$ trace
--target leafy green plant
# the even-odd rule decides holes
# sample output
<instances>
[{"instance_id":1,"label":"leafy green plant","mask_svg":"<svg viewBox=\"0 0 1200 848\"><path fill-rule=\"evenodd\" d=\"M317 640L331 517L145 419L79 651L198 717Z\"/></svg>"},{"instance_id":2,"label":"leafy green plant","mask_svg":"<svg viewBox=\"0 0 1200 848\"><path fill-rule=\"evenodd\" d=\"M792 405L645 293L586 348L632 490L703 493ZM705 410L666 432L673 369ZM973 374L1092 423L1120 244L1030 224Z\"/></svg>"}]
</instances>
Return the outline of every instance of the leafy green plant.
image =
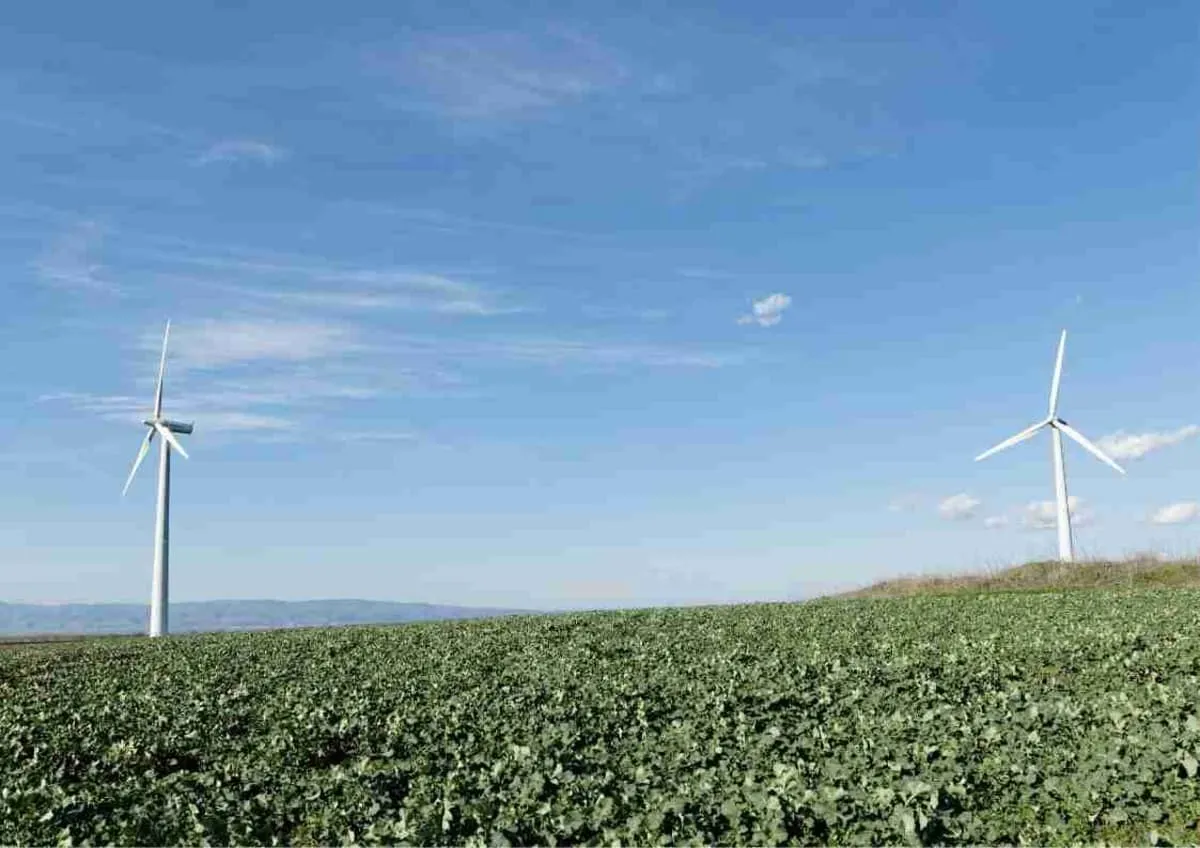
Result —
<instances>
[{"instance_id":1,"label":"leafy green plant","mask_svg":"<svg viewBox=\"0 0 1200 848\"><path fill-rule=\"evenodd\" d=\"M584 614L341 629L97 642L0 654L0 844L931 844L1128 842L1195 843L1200 834L1200 592L1162 590L926 597Z\"/></svg>"}]
</instances>

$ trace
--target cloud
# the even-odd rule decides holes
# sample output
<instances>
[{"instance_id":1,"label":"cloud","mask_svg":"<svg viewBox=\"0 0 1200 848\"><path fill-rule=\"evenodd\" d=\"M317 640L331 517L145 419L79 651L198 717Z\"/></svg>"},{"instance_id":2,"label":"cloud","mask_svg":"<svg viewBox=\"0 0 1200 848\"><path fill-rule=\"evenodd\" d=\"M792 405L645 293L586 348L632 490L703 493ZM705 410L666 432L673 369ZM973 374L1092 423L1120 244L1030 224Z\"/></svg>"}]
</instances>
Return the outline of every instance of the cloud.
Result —
<instances>
[{"instance_id":1,"label":"cloud","mask_svg":"<svg viewBox=\"0 0 1200 848\"><path fill-rule=\"evenodd\" d=\"M780 164L798 170L817 170L829 167L832 163L828 156L815 151L802 149L789 149L780 151L777 155Z\"/></svg>"},{"instance_id":2,"label":"cloud","mask_svg":"<svg viewBox=\"0 0 1200 848\"><path fill-rule=\"evenodd\" d=\"M48 285L77 290L113 294L119 292L119 287L101 277L103 266L95 260L95 254L102 243L105 235L99 224L93 221L85 221L76 225L53 242L49 248L32 264L40 279Z\"/></svg>"},{"instance_id":3,"label":"cloud","mask_svg":"<svg viewBox=\"0 0 1200 848\"><path fill-rule=\"evenodd\" d=\"M782 293L775 293L753 303L753 309L752 314L743 316L738 319L738 324L745 324L756 323L760 326L767 327L778 324L782 318L782 314L790 305L792 301L791 297Z\"/></svg>"},{"instance_id":4,"label":"cloud","mask_svg":"<svg viewBox=\"0 0 1200 848\"><path fill-rule=\"evenodd\" d=\"M345 402L373 399L394 387L376 376L369 377L367 386L348 378L338 380L313 376L293 369L285 371L270 370L249 380L216 379L209 373L199 374L199 386L195 376L173 374L169 363L165 408L171 417L195 422L199 431L268 434L290 434L298 431L297 415L335 407L343 410ZM143 421L150 412L153 372L145 373L145 390L134 394L99 394L75 392L58 392L41 395L37 400L42 403L64 403L76 410L109 421L136 425Z\"/></svg>"},{"instance_id":5,"label":"cloud","mask_svg":"<svg viewBox=\"0 0 1200 848\"><path fill-rule=\"evenodd\" d=\"M172 417L184 420L201 419L198 428L206 432L288 431L294 427L294 421L275 415L265 415L220 408L219 404L205 403L199 398L178 397L168 398L167 406ZM133 424L141 423L150 413L150 398L125 395L101 395L82 393L63 392L43 395L38 398L39 402L65 402L73 408L109 421Z\"/></svg>"},{"instance_id":6,"label":"cloud","mask_svg":"<svg viewBox=\"0 0 1200 848\"><path fill-rule=\"evenodd\" d=\"M258 255L227 256L178 251L152 254L157 258L174 265L195 266L242 277L247 281L241 284L205 283L207 287L240 296L304 306L345 311L407 310L454 315L489 316L528 311L525 307L497 304L495 294L479 285L442 274L404 268L358 268L341 266L310 257Z\"/></svg>"},{"instance_id":7,"label":"cloud","mask_svg":"<svg viewBox=\"0 0 1200 848\"><path fill-rule=\"evenodd\" d=\"M529 339L511 338L443 346L443 351L493 359L497 357L540 365L577 364L604 366L633 365L651 367L680 367L717 368L741 361L741 357L736 354L724 354L685 350L661 346L554 339Z\"/></svg>"},{"instance_id":8,"label":"cloud","mask_svg":"<svg viewBox=\"0 0 1200 848\"><path fill-rule=\"evenodd\" d=\"M707 186L717 179L732 174L750 174L770 170L778 172L782 170L801 171L821 170L830 167L833 163L829 157L811 150L782 149L752 154L727 153L701 149L685 148L679 154L680 164L671 170L682 179L683 197L691 196L693 190Z\"/></svg>"},{"instance_id":9,"label":"cloud","mask_svg":"<svg viewBox=\"0 0 1200 848\"><path fill-rule=\"evenodd\" d=\"M356 443L403 442L416 441L419 437L416 433L409 431L363 431L337 432L331 437L337 441Z\"/></svg>"},{"instance_id":10,"label":"cloud","mask_svg":"<svg viewBox=\"0 0 1200 848\"><path fill-rule=\"evenodd\" d=\"M940 516L947 520L965 520L975 517L982 501L965 493L961 493L948 497L940 502L937 509Z\"/></svg>"},{"instance_id":11,"label":"cloud","mask_svg":"<svg viewBox=\"0 0 1200 848\"><path fill-rule=\"evenodd\" d=\"M672 317L673 313L670 309L654 308L629 308L594 306L581 306L581 313L590 317L605 319L628 319L640 321L663 321Z\"/></svg>"},{"instance_id":12,"label":"cloud","mask_svg":"<svg viewBox=\"0 0 1200 848\"><path fill-rule=\"evenodd\" d=\"M603 237L598 233L548 226L489 219L448 212L442 209L423 207L401 206L376 201L342 200L332 203L330 207L345 210L349 214L357 212L394 219L401 222L410 230L460 234L495 233L536 236L549 236L577 241L592 242Z\"/></svg>"},{"instance_id":13,"label":"cloud","mask_svg":"<svg viewBox=\"0 0 1200 848\"><path fill-rule=\"evenodd\" d=\"M248 319L232 319L181 323L172 327L169 354L170 366L179 369L212 369L266 361L299 362L335 356L355 350L359 345L352 330L348 327L327 322L296 322ZM147 350L157 352L161 346L161 336L155 331L145 336L142 347Z\"/></svg>"},{"instance_id":14,"label":"cloud","mask_svg":"<svg viewBox=\"0 0 1200 848\"><path fill-rule=\"evenodd\" d=\"M1005 515L987 516L983 522L984 527L990 529L998 529L1006 527L1011 523L1009 517Z\"/></svg>"},{"instance_id":15,"label":"cloud","mask_svg":"<svg viewBox=\"0 0 1200 848\"><path fill-rule=\"evenodd\" d=\"M219 162L257 162L268 165L273 165L284 157L285 151L281 148L263 141L230 139L220 141L212 145L203 153L194 160L194 164L201 166Z\"/></svg>"},{"instance_id":16,"label":"cloud","mask_svg":"<svg viewBox=\"0 0 1200 848\"><path fill-rule=\"evenodd\" d=\"M1055 529L1057 525L1057 506L1055 501L1039 501L1027 504L1022 513L1022 525L1028 529L1043 530ZM1092 512L1083 508L1083 501L1075 496L1068 496L1068 509L1073 526L1084 526L1091 523L1094 517Z\"/></svg>"},{"instance_id":17,"label":"cloud","mask_svg":"<svg viewBox=\"0 0 1200 848\"><path fill-rule=\"evenodd\" d=\"M206 431L270 431L275 432L292 430L296 423L283 417L232 411L208 411L203 413L202 427Z\"/></svg>"},{"instance_id":18,"label":"cloud","mask_svg":"<svg viewBox=\"0 0 1200 848\"><path fill-rule=\"evenodd\" d=\"M1115 459L1139 459L1156 450L1178 444L1200 433L1200 425L1188 425L1173 431L1132 434L1121 431L1102 437L1097 444L1102 450Z\"/></svg>"},{"instance_id":19,"label":"cloud","mask_svg":"<svg viewBox=\"0 0 1200 848\"><path fill-rule=\"evenodd\" d=\"M391 372L355 378L353 372L362 368L344 357L364 348L350 329L331 323L241 320L213 320L172 325L165 410L173 418L195 421L199 432L255 434L256 440L292 438L300 431L296 415L317 412L348 400L370 399L395 386L402 378ZM136 424L148 415L161 338L156 329L144 337L139 345L148 355L136 378L140 387L134 393L108 394L61 392L41 396L38 401L66 403L77 410L105 420ZM252 363L256 366L249 374L241 371L241 366Z\"/></svg>"},{"instance_id":20,"label":"cloud","mask_svg":"<svg viewBox=\"0 0 1200 848\"><path fill-rule=\"evenodd\" d=\"M308 306L347 311L370 311L393 310L421 311L449 315L474 316L492 316L530 311L524 307L494 305L481 293L476 296L447 296L442 292L427 292L408 294L366 289L352 290L281 290L258 288L239 288L236 292L250 297L272 300L297 306Z\"/></svg>"},{"instance_id":21,"label":"cloud","mask_svg":"<svg viewBox=\"0 0 1200 848\"><path fill-rule=\"evenodd\" d=\"M906 493L896 497L886 505L889 512L910 512L919 507L921 500L920 496L910 493Z\"/></svg>"},{"instance_id":22,"label":"cloud","mask_svg":"<svg viewBox=\"0 0 1200 848\"><path fill-rule=\"evenodd\" d=\"M1192 522L1200 517L1200 503L1192 502L1180 502L1163 507L1155 512L1150 519L1151 523L1161 525L1168 525Z\"/></svg>"},{"instance_id":23,"label":"cloud","mask_svg":"<svg viewBox=\"0 0 1200 848\"><path fill-rule=\"evenodd\" d=\"M576 102L621 84L629 74L621 62L595 42L576 33L558 30L540 34L509 32L496 32L465 35L427 35L414 39L394 55L375 57L374 64L394 75L400 82L421 91L427 99L424 105L445 117L462 120L479 120L521 117L547 109Z\"/></svg>"}]
</instances>

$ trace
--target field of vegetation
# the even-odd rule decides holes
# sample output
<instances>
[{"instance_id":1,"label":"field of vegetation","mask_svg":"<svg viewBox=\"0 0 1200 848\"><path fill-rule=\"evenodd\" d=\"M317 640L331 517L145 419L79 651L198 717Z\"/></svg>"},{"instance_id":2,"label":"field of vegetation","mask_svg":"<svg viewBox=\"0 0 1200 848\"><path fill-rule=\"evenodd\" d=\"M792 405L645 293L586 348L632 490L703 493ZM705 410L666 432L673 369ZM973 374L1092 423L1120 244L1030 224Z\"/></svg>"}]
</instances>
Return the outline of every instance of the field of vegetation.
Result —
<instances>
[{"instance_id":1,"label":"field of vegetation","mask_svg":"<svg viewBox=\"0 0 1200 848\"><path fill-rule=\"evenodd\" d=\"M0 844L344 844L760 844L1200 842L1200 591L1167 589L825 600L812 603L564 615L331 630L111 640L0 652Z\"/></svg>"}]
</instances>

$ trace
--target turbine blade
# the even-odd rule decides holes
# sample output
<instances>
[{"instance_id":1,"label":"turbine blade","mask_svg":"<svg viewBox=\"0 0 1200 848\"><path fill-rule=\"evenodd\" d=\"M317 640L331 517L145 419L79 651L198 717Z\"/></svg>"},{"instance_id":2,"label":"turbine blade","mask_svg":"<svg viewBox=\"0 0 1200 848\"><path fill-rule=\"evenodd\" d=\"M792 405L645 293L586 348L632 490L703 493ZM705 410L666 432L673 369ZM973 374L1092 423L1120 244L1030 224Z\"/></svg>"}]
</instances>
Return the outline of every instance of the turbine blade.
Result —
<instances>
[{"instance_id":1,"label":"turbine blade","mask_svg":"<svg viewBox=\"0 0 1200 848\"><path fill-rule=\"evenodd\" d=\"M1105 463L1121 474L1126 474L1124 469L1104 453L1093 443L1072 427L1064 422L1057 422L1055 426L1098 459Z\"/></svg>"},{"instance_id":2,"label":"turbine blade","mask_svg":"<svg viewBox=\"0 0 1200 848\"><path fill-rule=\"evenodd\" d=\"M152 427L145 438L142 442L123 490L122 497L126 494L138 469L148 452L149 448L154 436L154 430Z\"/></svg>"},{"instance_id":3,"label":"turbine blade","mask_svg":"<svg viewBox=\"0 0 1200 848\"><path fill-rule=\"evenodd\" d=\"M157 420L161 415L163 395L163 387L165 372L166 353L170 326L170 320L168 320L165 331L155 394L153 418Z\"/></svg>"},{"instance_id":4,"label":"turbine blade","mask_svg":"<svg viewBox=\"0 0 1200 848\"><path fill-rule=\"evenodd\" d=\"M1066 330L1064 329L1061 334L1057 354L1055 368L1053 376L1049 402L1049 410L1048 417L1053 418L1056 416L1057 407L1060 385L1066 338Z\"/></svg>"},{"instance_id":5,"label":"turbine blade","mask_svg":"<svg viewBox=\"0 0 1200 848\"><path fill-rule=\"evenodd\" d=\"M1015 435L1003 441L975 458L977 462L1030 438L1049 423L1046 419L1029 427Z\"/></svg>"},{"instance_id":6,"label":"turbine blade","mask_svg":"<svg viewBox=\"0 0 1200 848\"><path fill-rule=\"evenodd\" d=\"M170 430L161 424L157 423L154 426L173 449L180 453L185 459L189 458L188 455L174 435Z\"/></svg>"}]
</instances>

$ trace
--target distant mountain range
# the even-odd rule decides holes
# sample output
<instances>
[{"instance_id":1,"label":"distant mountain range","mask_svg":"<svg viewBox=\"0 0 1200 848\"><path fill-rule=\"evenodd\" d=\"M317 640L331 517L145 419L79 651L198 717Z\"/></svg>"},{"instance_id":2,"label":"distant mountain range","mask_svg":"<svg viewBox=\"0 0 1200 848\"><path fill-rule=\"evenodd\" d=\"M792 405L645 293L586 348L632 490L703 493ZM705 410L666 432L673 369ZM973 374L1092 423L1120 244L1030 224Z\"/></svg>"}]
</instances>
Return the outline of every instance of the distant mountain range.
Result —
<instances>
[{"instance_id":1,"label":"distant mountain range","mask_svg":"<svg viewBox=\"0 0 1200 848\"><path fill-rule=\"evenodd\" d=\"M246 600L225 600L171 603L169 627L173 633L268 629L359 624L381 624L437 620L479 618L533 612L526 610L448 606L428 604L336 599L304 601ZM17 604L0 602L0 636L55 634L133 634L146 632L148 619L148 604Z\"/></svg>"}]
</instances>

